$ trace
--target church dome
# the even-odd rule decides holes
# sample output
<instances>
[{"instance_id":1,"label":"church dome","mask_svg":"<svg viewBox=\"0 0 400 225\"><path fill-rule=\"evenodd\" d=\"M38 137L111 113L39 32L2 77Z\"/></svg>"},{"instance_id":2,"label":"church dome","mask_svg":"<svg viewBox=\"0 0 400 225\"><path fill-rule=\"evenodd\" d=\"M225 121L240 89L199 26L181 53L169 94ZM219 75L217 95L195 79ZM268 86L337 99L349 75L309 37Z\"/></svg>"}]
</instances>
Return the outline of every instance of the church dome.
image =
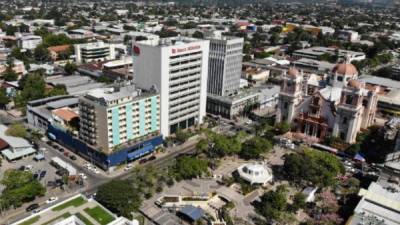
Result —
<instances>
[{"instance_id":1,"label":"church dome","mask_svg":"<svg viewBox=\"0 0 400 225\"><path fill-rule=\"evenodd\" d=\"M356 68L353 64L349 63L344 63L342 64L338 64L333 68L333 72L341 75L350 76L358 75L358 72Z\"/></svg>"}]
</instances>

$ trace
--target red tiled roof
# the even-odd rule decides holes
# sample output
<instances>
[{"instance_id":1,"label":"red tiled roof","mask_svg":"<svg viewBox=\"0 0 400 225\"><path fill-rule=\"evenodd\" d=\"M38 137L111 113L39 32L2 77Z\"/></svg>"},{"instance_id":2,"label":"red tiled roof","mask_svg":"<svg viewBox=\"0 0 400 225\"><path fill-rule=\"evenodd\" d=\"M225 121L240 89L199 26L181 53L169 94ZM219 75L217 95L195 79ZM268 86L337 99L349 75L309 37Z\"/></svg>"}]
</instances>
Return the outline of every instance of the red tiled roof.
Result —
<instances>
[{"instance_id":1,"label":"red tiled roof","mask_svg":"<svg viewBox=\"0 0 400 225\"><path fill-rule=\"evenodd\" d=\"M0 138L0 150L2 150L9 146L9 144L7 142Z\"/></svg>"},{"instance_id":2,"label":"red tiled roof","mask_svg":"<svg viewBox=\"0 0 400 225\"><path fill-rule=\"evenodd\" d=\"M65 108L63 108L59 109L53 110L54 115L55 115L62 119L66 121L70 121L75 118L78 117L78 114L69 109Z\"/></svg>"}]
</instances>

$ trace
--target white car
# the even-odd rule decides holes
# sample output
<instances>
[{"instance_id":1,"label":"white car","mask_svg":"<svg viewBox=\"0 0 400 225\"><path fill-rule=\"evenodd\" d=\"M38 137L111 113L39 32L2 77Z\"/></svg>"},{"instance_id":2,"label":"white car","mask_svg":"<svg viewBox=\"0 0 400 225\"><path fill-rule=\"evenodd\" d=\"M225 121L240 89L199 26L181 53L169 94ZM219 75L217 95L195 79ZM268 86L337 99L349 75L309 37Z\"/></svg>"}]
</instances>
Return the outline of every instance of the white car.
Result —
<instances>
[{"instance_id":1,"label":"white car","mask_svg":"<svg viewBox=\"0 0 400 225\"><path fill-rule=\"evenodd\" d=\"M24 171L27 171L25 172L30 171L33 169L33 166L31 165L26 165Z\"/></svg>"},{"instance_id":2,"label":"white car","mask_svg":"<svg viewBox=\"0 0 400 225\"><path fill-rule=\"evenodd\" d=\"M101 173L97 170L98 169L94 167L92 170L95 174Z\"/></svg>"},{"instance_id":3,"label":"white car","mask_svg":"<svg viewBox=\"0 0 400 225\"><path fill-rule=\"evenodd\" d=\"M82 173L79 173L79 175L83 180L87 179L87 178L86 174Z\"/></svg>"},{"instance_id":4,"label":"white car","mask_svg":"<svg viewBox=\"0 0 400 225\"><path fill-rule=\"evenodd\" d=\"M124 171L127 171L133 168L133 165L131 164L127 164L125 168L124 167Z\"/></svg>"},{"instance_id":5,"label":"white car","mask_svg":"<svg viewBox=\"0 0 400 225\"><path fill-rule=\"evenodd\" d=\"M54 202L58 200L58 197L50 197L47 201L46 199L46 204L49 204Z\"/></svg>"}]
</instances>

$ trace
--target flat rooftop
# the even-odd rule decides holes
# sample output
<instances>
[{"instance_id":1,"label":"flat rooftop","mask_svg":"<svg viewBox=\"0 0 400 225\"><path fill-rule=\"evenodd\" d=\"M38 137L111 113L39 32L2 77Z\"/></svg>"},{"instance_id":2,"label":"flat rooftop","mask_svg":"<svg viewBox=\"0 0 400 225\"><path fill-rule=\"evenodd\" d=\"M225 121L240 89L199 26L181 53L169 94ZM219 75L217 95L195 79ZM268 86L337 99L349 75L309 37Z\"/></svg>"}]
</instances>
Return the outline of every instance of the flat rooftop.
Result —
<instances>
[{"instance_id":1,"label":"flat rooftop","mask_svg":"<svg viewBox=\"0 0 400 225\"><path fill-rule=\"evenodd\" d=\"M163 39L147 40L139 41L138 43L146 45L163 47L170 46L177 46L191 43L196 42L201 42L206 40L204 40L188 37L184 37L178 36L180 37L162 38Z\"/></svg>"},{"instance_id":2,"label":"flat rooftop","mask_svg":"<svg viewBox=\"0 0 400 225\"><path fill-rule=\"evenodd\" d=\"M101 83L94 80L87 76L75 75L71 75L73 76L66 76L50 77L46 79L46 83L50 84L54 86L59 85L65 85L67 92L71 95L82 95L92 89L97 88L105 87L106 85L105 83Z\"/></svg>"},{"instance_id":3,"label":"flat rooftop","mask_svg":"<svg viewBox=\"0 0 400 225\"><path fill-rule=\"evenodd\" d=\"M359 80L365 83L374 84L372 85L377 85L389 88L393 88L400 89L400 81L393 80L388 78L379 77L370 75L364 75L359 77Z\"/></svg>"},{"instance_id":4,"label":"flat rooftop","mask_svg":"<svg viewBox=\"0 0 400 225\"><path fill-rule=\"evenodd\" d=\"M342 56L347 54L352 55L366 55L362 52L359 52L347 50L333 48L323 47L310 47L312 48L300 49L295 51L294 54L298 53L302 54L306 54L311 55L320 56L327 53L330 54L336 54L337 49L339 53Z\"/></svg>"}]
</instances>

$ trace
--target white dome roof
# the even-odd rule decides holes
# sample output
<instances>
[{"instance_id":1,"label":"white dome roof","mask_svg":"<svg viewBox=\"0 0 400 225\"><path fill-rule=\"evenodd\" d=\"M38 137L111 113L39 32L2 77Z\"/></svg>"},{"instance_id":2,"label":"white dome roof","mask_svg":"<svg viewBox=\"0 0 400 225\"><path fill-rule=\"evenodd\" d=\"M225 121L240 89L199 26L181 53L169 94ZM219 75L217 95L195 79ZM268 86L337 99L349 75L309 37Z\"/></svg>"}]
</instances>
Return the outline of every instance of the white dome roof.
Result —
<instances>
[{"instance_id":1,"label":"white dome roof","mask_svg":"<svg viewBox=\"0 0 400 225\"><path fill-rule=\"evenodd\" d=\"M262 184L264 185L268 182L272 180L272 175L268 167L264 164L256 164L252 163L254 164L247 164L241 165L238 169L239 174L242 179L246 180L252 184Z\"/></svg>"}]
</instances>

